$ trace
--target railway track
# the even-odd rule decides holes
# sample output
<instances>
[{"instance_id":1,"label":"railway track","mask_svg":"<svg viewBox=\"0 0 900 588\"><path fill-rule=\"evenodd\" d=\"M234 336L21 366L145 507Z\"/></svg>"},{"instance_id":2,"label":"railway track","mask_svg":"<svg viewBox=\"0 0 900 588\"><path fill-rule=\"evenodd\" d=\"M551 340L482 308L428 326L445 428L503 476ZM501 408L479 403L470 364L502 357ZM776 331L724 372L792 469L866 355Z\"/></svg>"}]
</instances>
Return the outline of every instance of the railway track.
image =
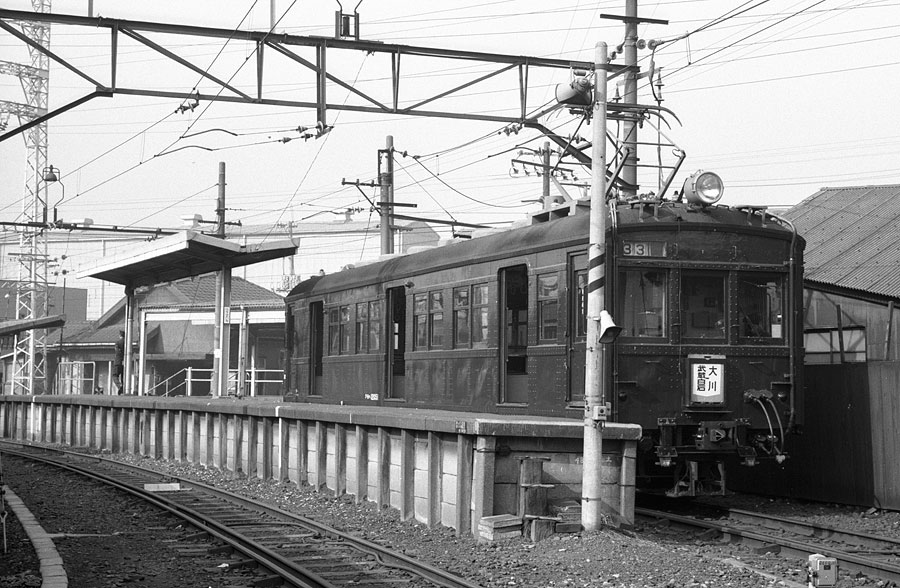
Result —
<instances>
[{"instance_id":1,"label":"railway track","mask_svg":"<svg viewBox=\"0 0 900 588\"><path fill-rule=\"evenodd\" d=\"M455 588L480 588L473 583L376 544L345 533L308 518L291 513L191 480L184 479L93 455L3 441L0 450L8 454L62 468L97 480L140 498L179 517L197 529L223 542L279 579L281 585L302 588L333 588L337 586L372 587L383 588L389 586Z\"/></svg>"},{"instance_id":2,"label":"railway track","mask_svg":"<svg viewBox=\"0 0 900 588\"><path fill-rule=\"evenodd\" d=\"M707 507L699 515L681 514L667 510L636 508L634 513L639 517L668 521L680 526L703 530L704 538L732 542L740 542L753 548L759 553L772 553L807 560L813 553L836 559L840 568L853 574L859 574L900 585L900 540L858 531L740 509L716 508L711 512Z\"/></svg>"}]
</instances>

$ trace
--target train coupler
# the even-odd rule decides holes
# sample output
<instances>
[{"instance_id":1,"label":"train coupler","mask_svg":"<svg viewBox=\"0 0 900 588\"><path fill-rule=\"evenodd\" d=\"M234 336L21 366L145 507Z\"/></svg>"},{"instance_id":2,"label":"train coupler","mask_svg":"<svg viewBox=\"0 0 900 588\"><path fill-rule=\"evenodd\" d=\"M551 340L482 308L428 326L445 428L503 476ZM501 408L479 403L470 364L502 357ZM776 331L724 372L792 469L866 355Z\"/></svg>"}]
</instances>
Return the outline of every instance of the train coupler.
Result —
<instances>
[{"instance_id":1,"label":"train coupler","mask_svg":"<svg viewBox=\"0 0 900 588\"><path fill-rule=\"evenodd\" d=\"M675 462L678 456L677 450L673 447L663 447L661 446L656 448L656 452L658 460L655 464L664 467L671 467Z\"/></svg>"}]
</instances>

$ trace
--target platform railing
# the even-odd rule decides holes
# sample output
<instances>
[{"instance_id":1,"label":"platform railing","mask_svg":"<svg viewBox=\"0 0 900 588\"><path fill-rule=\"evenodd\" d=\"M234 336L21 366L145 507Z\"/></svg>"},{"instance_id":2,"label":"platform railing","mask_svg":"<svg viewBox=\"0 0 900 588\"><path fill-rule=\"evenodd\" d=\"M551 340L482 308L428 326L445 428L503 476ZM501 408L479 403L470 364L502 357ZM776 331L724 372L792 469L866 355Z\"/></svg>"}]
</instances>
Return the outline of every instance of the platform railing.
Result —
<instances>
[{"instance_id":1,"label":"platform railing","mask_svg":"<svg viewBox=\"0 0 900 588\"><path fill-rule=\"evenodd\" d=\"M98 385L95 381L97 372L96 367L96 362L90 361L60 361L57 376L56 394L94 394Z\"/></svg>"},{"instance_id":2,"label":"platform railing","mask_svg":"<svg viewBox=\"0 0 900 588\"><path fill-rule=\"evenodd\" d=\"M187 367L148 388L148 395L167 396L179 395L178 392L183 389L185 396L193 396L194 386L199 383L212 385L212 369ZM245 372L250 396L257 396L262 386L266 384L280 384L283 379L283 370L271 369L250 369ZM227 395L237 395L239 373L237 369L233 369L228 372Z\"/></svg>"}]
</instances>

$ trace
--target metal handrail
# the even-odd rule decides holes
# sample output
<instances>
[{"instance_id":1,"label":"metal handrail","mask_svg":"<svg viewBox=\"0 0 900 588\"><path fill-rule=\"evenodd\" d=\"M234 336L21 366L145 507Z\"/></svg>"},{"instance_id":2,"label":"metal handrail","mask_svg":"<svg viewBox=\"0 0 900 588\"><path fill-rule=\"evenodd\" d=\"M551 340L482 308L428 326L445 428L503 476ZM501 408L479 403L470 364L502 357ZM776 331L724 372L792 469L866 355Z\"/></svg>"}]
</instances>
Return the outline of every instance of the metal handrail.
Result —
<instances>
[{"instance_id":1,"label":"metal handrail","mask_svg":"<svg viewBox=\"0 0 900 588\"><path fill-rule=\"evenodd\" d=\"M209 368L193 368L189 367L182 369L154 385L148 389L148 395L155 395L157 389L183 374L184 380L171 389L167 389L163 396L168 396L183 386L187 392L191 389L193 382L211 383L213 370ZM250 390L256 390L257 385L270 383L277 384L283 382L284 371L280 369L245 369L246 380L250 385ZM229 369L227 387L237 389L239 371L235 369ZM208 377L196 377L197 373L208 374ZM261 378L260 375L273 376L273 378Z\"/></svg>"}]
</instances>

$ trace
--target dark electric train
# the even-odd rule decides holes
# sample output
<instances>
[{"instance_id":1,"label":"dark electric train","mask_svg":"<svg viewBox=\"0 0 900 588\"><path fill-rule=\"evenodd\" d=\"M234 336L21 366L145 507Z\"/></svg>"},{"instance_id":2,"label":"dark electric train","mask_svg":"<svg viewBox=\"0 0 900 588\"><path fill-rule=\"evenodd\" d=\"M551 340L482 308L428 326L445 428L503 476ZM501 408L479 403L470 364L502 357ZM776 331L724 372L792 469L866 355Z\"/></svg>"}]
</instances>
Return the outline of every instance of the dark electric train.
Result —
<instances>
[{"instance_id":1,"label":"dark electric train","mask_svg":"<svg viewBox=\"0 0 900 588\"><path fill-rule=\"evenodd\" d=\"M644 434L639 444L638 487L665 489L671 496L724 492L726 462L751 466L763 459L784 460L785 438L802 423L802 258L804 243L791 226L760 207L730 207L702 201L690 202L679 199L611 203L607 235L606 306L622 331L611 347L606 389L613 421L640 424ZM287 295L287 358L284 393L303 402L358 404L584 419L584 403L589 214L574 205L566 216L304 280Z\"/></svg>"}]
</instances>

